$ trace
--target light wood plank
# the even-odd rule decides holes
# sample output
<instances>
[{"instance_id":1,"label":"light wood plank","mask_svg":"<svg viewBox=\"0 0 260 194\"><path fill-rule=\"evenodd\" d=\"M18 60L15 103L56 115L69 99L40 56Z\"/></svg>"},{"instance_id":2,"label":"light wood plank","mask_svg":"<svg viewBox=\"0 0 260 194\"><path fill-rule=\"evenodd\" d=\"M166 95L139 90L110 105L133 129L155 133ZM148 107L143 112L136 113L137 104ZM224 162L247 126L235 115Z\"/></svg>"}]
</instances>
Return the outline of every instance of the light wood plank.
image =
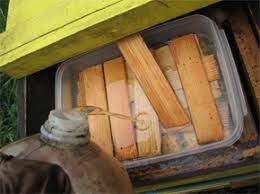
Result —
<instances>
[{"instance_id":1,"label":"light wood plank","mask_svg":"<svg viewBox=\"0 0 260 194\"><path fill-rule=\"evenodd\" d=\"M208 81L214 81L218 79L219 79L219 75L217 67L217 63L213 54L211 55L209 55L205 56L200 46L198 47L200 48L198 48L201 55L202 56L203 64L205 68L206 73L208 78ZM195 40L197 43L197 45L200 45L199 37L195 36Z\"/></svg>"},{"instance_id":2,"label":"light wood plank","mask_svg":"<svg viewBox=\"0 0 260 194\"><path fill-rule=\"evenodd\" d=\"M137 80L135 80L134 85L134 96L135 96L134 100L135 104L135 115L137 119L142 119L145 124L141 126L137 125L136 128L136 138L138 150L138 154L140 157L145 156L150 156L157 155L161 153L161 136L159 126L159 120L157 115L145 94L144 94L143 90Z\"/></svg>"},{"instance_id":3,"label":"light wood plank","mask_svg":"<svg viewBox=\"0 0 260 194\"><path fill-rule=\"evenodd\" d=\"M181 83L173 56L168 45L161 47L153 51L153 54L156 61L162 70L164 74L170 83L176 94L181 104L184 109L188 108L188 107ZM195 133L194 135L192 124L187 124L189 125L184 125L179 127L169 128L168 127L167 132L164 128L164 130L166 134L163 134L162 139L162 149L163 153L173 153L180 149L180 146L176 139L177 138L179 133L183 133L184 135L184 144L189 148L193 147L197 145L196 138Z\"/></svg>"},{"instance_id":4,"label":"light wood plank","mask_svg":"<svg viewBox=\"0 0 260 194\"><path fill-rule=\"evenodd\" d=\"M175 92L183 108L187 109L188 107L185 95L184 96L184 92L183 89L178 89L180 90L175 90Z\"/></svg>"},{"instance_id":5,"label":"light wood plank","mask_svg":"<svg viewBox=\"0 0 260 194\"><path fill-rule=\"evenodd\" d=\"M173 89L181 89L182 87L179 78L176 65L173 57L169 47L168 45L161 47L153 51L154 57L156 61L169 81ZM219 75L216 62L214 55L209 55L207 56L203 56L203 63L205 67L207 73L208 79L209 82L219 79Z\"/></svg>"},{"instance_id":6,"label":"light wood plank","mask_svg":"<svg viewBox=\"0 0 260 194\"><path fill-rule=\"evenodd\" d=\"M167 70L177 71L177 68L173 57L169 47L170 46L166 45L154 50L153 53L153 55L156 61L163 71L164 72L169 71Z\"/></svg>"},{"instance_id":7,"label":"light wood plank","mask_svg":"<svg viewBox=\"0 0 260 194\"><path fill-rule=\"evenodd\" d=\"M197 139L199 144L203 144L211 142L216 141L222 140L224 136L223 129L218 111L215 102L215 100L211 92L210 87L204 67L201 54L194 34L184 36L169 42L170 48L174 56L176 64L180 77L192 118L192 122L196 132Z\"/></svg>"},{"instance_id":8,"label":"light wood plank","mask_svg":"<svg viewBox=\"0 0 260 194\"><path fill-rule=\"evenodd\" d=\"M123 59L121 58L118 58L111 60L104 63L104 71L106 83L107 95L109 111L129 116L131 116L130 113L128 91L128 87L126 81L126 72ZM137 151L136 147L134 130L132 122L133 121L121 119L113 117L110 117L111 125L112 135L114 146L115 157L120 160L132 159L137 157Z\"/></svg>"},{"instance_id":9,"label":"light wood plank","mask_svg":"<svg viewBox=\"0 0 260 194\"><path fill-rule=\"evenodd\" d=\"M216 61L214 57L214 55L209 55L207 56L203 56L203 63L207 74L208 80L209 81L214 81L218 79L219 79L219 77Z\"/></svg>"},{"instance_id":10,"label":"light wood plank","mask_svg":"<svg viewBox=\"0 0 260 194\"><path fill-rule=\"evenodd\" d=\"M177 142L176 135L174 135L172 136L167 133L163 133L162 136L162 153L165 154L173 153L177 151L178 151L179 147L178 143Z\"/></svg>"},{"instance_id":11,"label":"light wood plank","mask_svg":"<svg viewBox=\"0 0 260 194\"><path fill-rule=\"evenodd\" d=\"M212 93L215 98L218 98L222 96L222 93L221 88L218 81L216 79L215 81L211 81L210 84Z\"/></svg>"},{"instance_id":12,"label":"light wood plank","mask_svg":"<svg viewBox=\"0 0 260 194\"><path fill-rule=\"evenodd\" d=\"M182 89L182 87L177 70L174 59L168 45L161 47L153 51L153 54L156 61L162 70L164 74L168 80L170 84L174 90Z\"/></svg>"},{"instance_id":13,"label":"light wood plank","mask_svg":"<svg viewBox=\"0 0 260 194\"><path fill-rule=\"evenodd\" d=\"M97 106L103 109L103 110L107 110L107 105L105 85L104 82L103 69L101 64L88 68L80 73L79 78L79 100L78 104L81 106ZM111 135L110 125L108 116L102 115L89 115L88 118L89 127L91 138L91 140L101 147L105 152L112 156L113 156L113 147Z\"/></svg>"},{"instance_id":14,"label":"light wood plank","mask_svg":"<svg viewBox=\"0 0 260 194\"><path fill-rule=\"evenodd\" d=\"M232 131L229 130L233 128L235 128L231 126L232 123L231 118L232 120L229 107L228 102L225 98L220 98L216 100L217 107L219 112L223 127L225 129L224 131L224 135L226 138L230 137Z\"/></svg>"},{"instance_id":15,"label":"light wood plank","mask_svg":"<svg viewBox=\"0 0 260 194\"><path fill-rule=\"evenodd\" d=\"M149 127L145 130L144 131L142 126L136 125L136 139L138 151L138 155L141 157L144 156L150 156L157 155L161 153L161 138L159 126L159 120L157 115L146 96L145 95L139 83L136 79L133 73L129 67L126 68L127 74L127 79L129 95L129 100L132 114L135 118L137 117L140 119L145 119L145 121L148 125ZM138 115L142 117L139 118ZM143 114L146 113L145 115Z\"/></svg>"},{"instance_id":16,"label":"light wood plank","mask_svg":"<svg viewBox=\"0 0 260 194\"><path fill-rule=\"evenodd\" d=\"M191 149L197 147L198 145L196 138L196 135L194 131L190 131L190 132L183 133L184 139L185 148L187 149Z\"/></svg>"},{"instance_id":17,"label":"light wood plank","mask_svg":"<svg viewBox=\"0 0 260 194\"><path fill-rule=\"evenodd\" d=\"M86 106L85 97L85 93L84 80L84 76L82 76L82 73L79 73L79 79L77 83L78 88L77 99L77 106Z\"/></svg>"},{"instance_id":18,"label":"light wood plank","mask_svg":"<svg viewBox=\"0 0 260 194\"><path fill-rule=\"evenodd\" d=\"M132 116L133 116L135 112L135 108L134 99L135 98L134 93L134 86L135 78L133 73L130 68L126 65L125 68L126 66L127 78L128 92L129 104Z\"/></svg>"},{"instance_id":19,"label":"light wood plank","mask_svg":"<svg viewBox=\"0 0 260 194\"><path fill-rule=\"evenodd\" d=\"M152 52L155 59L170 83L175 92L183 107L184 108L188 108L187 104L186 99L183 92L181 83L173 56L168 45L156 49ZM211 89L214 96L216 99L222 95L220 86L217 80L219 76L215 59L213 55L208 56L204 56L203 59L204 64L208 78L208 81L210 81ZM177 134L182 131L190 128L191 130L184 132L184 136L185 144L189 148L197 146L196 137L192 130L194 130L191 124L181 127L177 127L166 130L171 133ZM170 136L164 135L162 139L162 145L164 152L171 152L169 151L176 152L176 146L171 146L173 141ZM225 122L225 116L229 116L225 114L222 116L221 114L221 119L223 118Z\"/></svg>"},{"instance_id":20,"label":"light wood plank","mask_svg":"<svg viewBox=\"0 0 260 194\"><path fill-rule=\"evenodd\" d=\"M188 118L185 113L183 108L182 108L178 99L174 93L169 83L166 79L151 53L144 42L142 38L139 34L134 34L118 41L117 44L122 53L131 69L134 73L145 93L148 98L156 111L158 116L163 124L166 128L183 125L188 122Z\"/></svg>"}]
</instances>

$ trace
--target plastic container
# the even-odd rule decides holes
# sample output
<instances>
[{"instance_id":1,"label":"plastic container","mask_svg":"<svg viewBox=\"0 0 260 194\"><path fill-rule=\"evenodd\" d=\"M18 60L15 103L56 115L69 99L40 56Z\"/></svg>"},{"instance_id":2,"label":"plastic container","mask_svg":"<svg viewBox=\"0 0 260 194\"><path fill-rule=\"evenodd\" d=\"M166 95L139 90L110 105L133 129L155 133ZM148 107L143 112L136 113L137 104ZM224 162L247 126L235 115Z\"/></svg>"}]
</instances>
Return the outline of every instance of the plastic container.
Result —
<instances>
[{"instance_id":1,"label":"plastic container","mask_svg":"<svg viewBox=\"0 0 260 194\"><path fill-rule=\"evenodd\" d=\"M229 128L224 129L225 136L224 140L204 145L198 145L194 147L183 149L173 153L158 156L143 158L138 158L130 161L123 161L125 167L129 168L158 162L175 158L198 153L223 147L230 146L238 140L243 130L244 116L247 112L245 101L238 74L229 45L223 30L218 29L217 25L210 19L201 15L193 15L175 21L169 22L141 32L141 34L149 48L157 48L165 45L170 39L191 33L197 34L200 42L207 46L202 48L204 54L214 54L218 65L218 69L220 73L220 82L223 99L227 100L230 112L231 123ZM59 109L75 107L77 100L77 85L79 72L88 67L105 62L106 61L117 57L121 55L115 44L111 44L87 53L84 53L65 62L60 66L56 74L55 98L56 108Z\"/></svg>"}]
</instances>

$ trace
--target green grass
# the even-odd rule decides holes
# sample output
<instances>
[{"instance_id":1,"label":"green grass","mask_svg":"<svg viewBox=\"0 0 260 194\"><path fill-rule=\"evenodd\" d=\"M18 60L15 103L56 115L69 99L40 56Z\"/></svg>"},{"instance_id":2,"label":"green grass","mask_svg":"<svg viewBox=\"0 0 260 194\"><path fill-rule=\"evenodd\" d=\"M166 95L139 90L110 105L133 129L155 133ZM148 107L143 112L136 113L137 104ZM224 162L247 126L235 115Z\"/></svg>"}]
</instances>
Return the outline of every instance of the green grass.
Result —
<instances>
[{"instance_id":1,"label":"green grass","mask_svg":"<svg viewBox=\"0 0 260 194\"><path fill-rule=\"evenodd\" d=\"M10 143L14 141L16 137L17 117L16 93L17 89L17 81L14 79L2 73L0 73L0 147L6 144Z\"/></svg>"}]
</instances>

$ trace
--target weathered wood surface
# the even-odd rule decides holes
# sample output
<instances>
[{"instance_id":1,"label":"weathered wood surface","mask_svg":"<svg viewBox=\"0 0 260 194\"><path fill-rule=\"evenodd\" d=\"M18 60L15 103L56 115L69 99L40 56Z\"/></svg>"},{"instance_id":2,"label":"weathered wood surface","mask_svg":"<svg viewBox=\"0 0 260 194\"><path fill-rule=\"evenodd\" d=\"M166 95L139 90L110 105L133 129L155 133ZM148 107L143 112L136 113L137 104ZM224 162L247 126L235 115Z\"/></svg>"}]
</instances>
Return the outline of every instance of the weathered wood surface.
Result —
<instances>
[{"instance_id":1,"label":"weathered wood surface","mask_svg":"<svg viewBox=\"0 0 260 194\"><path fill-rule=\"evenodd\" d=\"M178 151L178 148L179 146L177 142L176 136L171 136L169 133L162 131L162 146L161 144L162 152L163 154L167 154L172 153Z\"/></svg>"},{"instance_id":2,"label":"weathered wood surface","mask_svg":"<svg viewBox=\"0 0 260 194\"><path fill-rule=\"evenodd\" d=\"M175 71L177 71L177 68L173 57L169 47L168 45L161 47L153 51L153 54L156 61L159 65L165 74L166 74L166 72L170 70Z\"/></svg>"},{"instance_id":3,"label":"weathered wood surface","mask_svg":"<svg viewBox=\"0 0 260 194\"><path fill-rule=\"evenodd\" d=\"M143 89L146 95L150 101L156 112L161 121L166 128L183 125L189 121L180 103L172 89L169 83L163 74L160 68L142 38L140 34L134 34L118 41L117 44L121 52Z\"/></svg>"},{"instance_id":4,"label":"weathered wood surface","mask_svg":"<svg viewBox=\"0 0 260 194\"><path fill-rule=\"evenodd\" d=\"M244 117L244 126L245 126L242 134L239 140L242 144L243 143L254 141L257 141L258 139L259 134L257 133L257 129L254 119L250 110L249 110L248 114ZM249 108L248 105L247 107ZM258 143L259 145L259 142Z\"/></svg>"},{"instance_id":5,"label":"weathered wood surface","mask_svg":"<svg viewBox=\"0 0 260 194\"><path fill-rule=\"evenodd\" d=\"M128 93L126 73L124 62L122 57L114 59L104 62L104 70L106 85L107 92L107 96L109 111L112 112L121 114L129 116L131 115L130 110ZM123 160L132 159L137 157L137 152L135 139L134 128L133 124L131 120L127 120L114 117L110 117L110 119L114 149L115 157L119 159L119 160Z\"/></svg>"},{"instance_id":6,"label":"weathered wood surface","mask_svg":"<svg viewBox=\"0 0 260 194\"><path fill-rule=\"evenodd\" d=\"M234 35L241 57L242 57L243 65L242 69L246 75L247 80L246 80L249 86L249 92L253 95L254 105L257 110L257 115L259 115L260 99L260 49L255 36L251 27L248 17L241 6L237 8L231 8L231 15L228 20L231 24L231 27L233 31Z\"/></svg>"},{"instance_id":7,"label":"weathered wood surface","mask_svg":"<svg viewBox=\"0 0 260 194\"><path fill-rule=\"evenodd\" d=\"M207 56L203 56L203 63L207 74L208 80L209 81L215 81L215 80L219 79L219 74L217 69L217 65L215 60L214 55L211 55Z\"/></svg>"},{"instance_id":8,"label":"weathered wood surface","mask_svg":"<svg viewBox=\"0 0 260 194\"><path fill-rule=\"evenodd\" d=\"M182 86L177 69L173 56L168 45L161 47L153 51L154 57L156 61L161 69L165 76L168 80L172 88L174 89L175 93L177 92L175 91L182 89ZM188 107L184 107L182 108L186 108ZM183 107L183 104L182 105Z\"/></svg>"},{"instance_id":9,"label":"weathered wood surface","mask_svg":"<svg viewBox=\"0 0 260 194\"><path fill-rule=\"evenodd\" d=\"M216 79L215 81L211 81L210 84L211 89L212 93L215 98L218 98L222 96L222 93L220 85L218 81Z\"/></svg>"},{"instance_id":10,"label":"weathered wood surface","mask_svg":"<svg viewBox=\"0 0 260 194\"><path fill-rule=\"evenodd\" d=\"M106 92L105 83L102 64L87 68L79 74L79 79L78 106L96 106L102 108L103 110L107 110L107 105ZM110 125L108 116L104 115L88 115L88 121L91 138L91 140L101 147L105 152L112 156L113 156L113 145L111 135Z\"/></svg>"},{"instance_id":11,"label":"weathered wood surface","mask_svg":"<svg viewBox=\"0 0 260 194\"><path fill-rule=\"evenodd\" d=\"M187 109L188 107L181 83L173 56L168 45L156 49L152 51L153 55L155 59L165 76L168 80L171 86L179 100L181 104L184 109ZM177 132L176 133L172 133L172 129L166 129L162 126L160 126L160 128L162 135L162 153L165 154L173 153L181 150L181 146L177 139L179 138L177 134L182 130L183 130L183 126L173 128L173 130ZM186 126L185 124L184 129Z\"/></svg>"},{"instance_id":12,"label":"weathered wood surface","mask_svg":"<svg viewBox=\"0 0 260 194\"><path fill-rule=\"evenodd\" d=\"M148 99L144 93L138 81L135 78L134 83L134 99L135 107L134 111L135 118L142 120L143 120L144 124L140 126L136 125L136 139L138 151L138 155L139 157L146 156L152 156L161 154L161 135L159 127L159 120L157 115Z\"/></svg>"},{"instance_id":13,"label":"weathered wood surface","mask_svg":"<svg viewBox=\"0 0 260 194\"><path fill-rule=\"evenodd\" d=\"M187 101L191 115L194 128L196 132L197 139L199 144L204 144L209 142L222 140L224 136L223 129L219 114L216 105L215 100L212 94L207 75L203 65L202 56L194 34L183 36L174 40L168 43L173 54L180 77Z\"/></svg>"},{"instance_id":14,"label":"weathered wood surface","mask_svg":"<svg viewBox=\"0 0 260 194\"><path fill-rule=\"evenodd\" d=\"M159 119L151 104L145 94L139 83L136 79L133 73L128 66L126 67L127 75L127 80L129 95L129 102L131 109L132 116L137 119L144 121L141 125L136 124L135 127L136 142L138 150L138 157L146 156L150 156L157 155L161 153L161 135L159 127Z\"/></svg>"}]
</instances>

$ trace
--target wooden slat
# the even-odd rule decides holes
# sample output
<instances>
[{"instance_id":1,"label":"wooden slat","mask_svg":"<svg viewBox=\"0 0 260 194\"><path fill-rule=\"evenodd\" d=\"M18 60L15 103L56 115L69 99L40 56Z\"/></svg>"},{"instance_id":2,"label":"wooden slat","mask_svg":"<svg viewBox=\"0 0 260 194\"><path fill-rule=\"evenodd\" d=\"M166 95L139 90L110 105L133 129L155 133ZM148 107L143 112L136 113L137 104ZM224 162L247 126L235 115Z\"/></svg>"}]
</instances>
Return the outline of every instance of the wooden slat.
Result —
<instances>
[{"instance_id":1,"label":"wooden slat","mask_svg":"<svg viewBox=\"0 0 260 194\"><path fill-rule=\"evenodd\" d=\"M192 125L191 124L187 124L181 127L177 127L165 130L162 126L160 129L162 133L162 152L165 153L173 153L188 148L193 148L198 145L196 138L196 134L195 133Z\"/></svg>"},{"instance_id":2,"label":"wooden slat","mask_svg":"<svg viewBox=\"0 0 260 194\"><path fill-rule=\"evenodd\" d=\"M134 99L135 98L134 93L134 86L135 78L132 72L128 66L126 65L127 78L128 92L129 104L132 116L133 116L135 112L135 108Z\"/></svg>"},{"instance_id":3,"label":"wooden slat","mask_svg":"<svg viewBox=\"0 0 260 194\"><path fill-rule=\"evenodd\" d=\"M222 94L220 86L218 81L217 80L215 81L211 81L210 84L212 93L215 98L218 98L222 96Z\"/></svg>"},{"instance_id":4,"label":"wooden slat","mask_svg":"<svg viewBox=\"0 0 260 194\"><path fill-rule=\"evenodd\" d=\"M177 151L179 147L178 143L177 142L175 134L174 136L170 136L167 132L165 133L163 133L162 136L162 153L165 154L173 153Z\"/></svg>"},{"instance_id":5,"label":"wooden slat","mask_svg":"<svg viewBox=\"0 0 260 194\"><path fill-rule=\"evenodd\" d=\"M177 70L174 59L168 45L161 47L153 51L154 57L156 61L160 67L166 77L174 90L181 89L182 89L182 87Z\"/></svg>"},{"instance_id":6,"label":"wooden slat","mask_svg":"<svg viewBox=\"0 0 260 194\"><path fill-rule=\"evenodd\" d=\"M194 131L190 131L190 132L183 133L184 139L185 148L187 149L191 149L197 147L195 146L199 146L198 145L196 138L196 135Z\"/></svg>"},{"instance_id":7,"label":"wooden slat","mask_svg":"<svg viewBox=\"0 0 260 194\"><path fill-rule=\"evenodd\" d=\"M79 73L79 80L77 84L78 86L77 102L77 105L80 106L86 106L85 93L84 78L83 73Z\"/></svg>"},{"instance_id":8,"label":"wooden slat","mask_svg":"<svg viewBox=\"0 0 260 194\"><path fill-rule=\"evenodd\" d=\"M153 54L156 61L163 71L163 72L167 72L168 70L177 71L177 68L173 57L169 47L168 45L164 46L163 46L153 51Z\"/></svg>"},{"instance_id":9,"label":"wooden slat","mask_svg":"<svg viewBox=\"0 0 260 194\"><path fill-rule=\"evenodd\" d=\"M128 90L126 80L126 72L123 60L122 58L118 58L111 60L104 63L104 71L106 83L107 95L109 111L125 115L130 116L130 111L128 97ZM112 135L114 146L115 157L121 160L132 159L137 157L137 153L135 141L134 136L134 130L132 122L133 121L121 119L113 117L110 117L111 125Z\"/></svg>"},{"instance_id":10,"label":"wooden slat","mask_svg":"<svg viewBox=\"0 0 260 194\"><path fill-rule=\"evenodd\" d=\"M88 105L97 106L105 110L107 110L106 92L105 88L103 72L103 69L101 64L88 68L80 73L79 78L79 90L78 105L83 106ZM108 116L102 115L89 115L88 118L89 127L91 138L91 140L101 147L104 151L110 155L113 155L113 147L112 143L110 125Z\"/></svg>"},{"instance_id":11,"label":"wooden slat","mask_svg":"<svg viewBox=\"0 0 260 194\"><path fill-rule=\"evenodd\" d=\"M136 125L136 139L138 151L138 154L140 157L145 156L150 156L157 155L161 153L161 138L159 126L159 120L157 115L146 96L143 91L139 83L136 79L133 73L129 67L126 68L127 74L127 79L129 95L129 99L132 115L132 116L137 117L142 117L139 119L145 119L146 124L143 124L149 127L145 130L143 130L143 126Z\"/></svg>"},{"instance_id":12,"label":"wooden slat","mask_svg":"<svg viewBox=\"0 0 260 194\"><path fill-rule=\"evenodd\" d=\"M175 90L175 92L182 106L186 111L188 107L187 103L186 98L187 97L185 97L183 89L178 89L180 90Z\"/></svg>"},{"instance_id":13,"label":"wooden slat","mask_svg":"<svg viewBox=\"0 0 260 194\"><path fill-rule=\"evenodd\" d=\"M219 79L219 75L217 67L217 63L213 54L211 55L209 55L205 56L200 46L198 47L200 48L198 48L201 55L202 56L203 64L205 68L206 73L208 78L208 81L214 81L218 79ZM199 37L195 36L195 41L196 41L199 46L200 44Z\"/></svg>"},{"instance_id":14,"label":"wooden slat","mask_svg":"<svg viewBox=\"0 0 260 194\"><path fill-rule=\"evenodd\" d=\"M169 128L167 130L161 126L161 128L160 128L164 133L169 132L170 134L174 134L183 133L189 132L193 130L193 127L191 123L184 125L179 127Z\"/></svg>"},{"instance_id":15,"label":"wooden slat","mask_svg":"<svg viewBox=\"0 0 260 194\"><path fill-rule=\"evenodd\" d=\"M143 90L137 80L135 80L134 85L134 96L135 110L135 114L136 118L143 120L144 124L144 125L140 126L136 125L136 138L138 150L138 154L140 157L145 156L150 156L157 155L161 153L161 136L159 126L159 120L157 115L148 99L144 93Z\"/></svg>"},{"instance_id":16,"label":"wooden slat","mask_svg":"<svg viewBox=\"0 0 260 194\"><path fill-rule=\"evenodd\" d=\"M231 126L232 121L230 120L232 119L231 116L227 99L223 98L218 98L216 102L217 106L220 116L221 120L224 130L224 134L225 138L231 138L229 137L233 134L230 134L234 131L230 131L235 127Z\"/></svg>"},{"instance_id":17,"label":"wooden slat","mask_svg":"<svg viewBox=\"0 0 260 194\"><path fill-rule=\"evenodd\" d=\"M183 108L187 108L186 98L185 97L183 92L181 83L175 62L169 47L168 45L161 47L153 51L154 57L156 61L162 70L164 74L170 83L176 94ZM215 98L217 98L221 96L221 90L218 81L215 80L219 79L219 76L216 63L216 62L213 54L208 56L204 56L203 59L203 63L205 67L208 79L208 81L210 81L212 92Z\"/></svg>"},{"instance_id":18,"label":"wooden slat","mask_svg":"<svg viewBox=\"0 0 260 194\"><path fill-rule=\"evenodd\" d=\"M208 80L209 81L214 81L220 78L219 77L219 76L216 63L214 56L215 55L209 55L207 56L203 56L203 63L207 74Z\"/></svg>"},{"instance_id":19,"label":"wooden slat","mask_svg":"<svg viewBox=\"0 0 260 194\"><path fill-rule=\"evenodd\" d=\"M182 87L175 62L172 54L168 45L156 49L152 52L155 59L158 64L162 70L164 74L170 83L175 92L183 107L184 108L188 108L186 100ZM219 76L215 59L213 55L203 57L204 66L207 74L208 81L210 81L211 91L216 99L222 95L220 86L217 80ZM193 133L193 128L191 124L182 128L178 127L173 128L166 130L171 133L174 132L178 133L184 129L191 127L190 132L184 132L184 136L185 144L189 147L193 147L197 145L195 137ZM173 139L174 135L170 135L164 134L162 140L162 149L164 153L176 152L176 146L170 146L176 144ZM220 117L224 119L224 121L228 120L226 112L224 112L226 114Z\"/></svg>"},{"instance_id":20,"label":"wooden slat","mask_svg":"<svg viewBox=\"0 0 260 194\"><path fill-rule=\"evenodd\" d=\"M188 122L188 119L185 113L172 89L170 85L164 76L161 70L144 42L142 38L139 34L134 34L118 41L117 44L122 53L131 69L134 73L145 93L148 98L156 111L158 116L163 124L167 128L182 125Z\"/></svg>"},{"instance_id":21,"label":"wooden slat","mask_svg":"<svg viewBox=\"0 0 260 194\"><path fill-rule=\"evenodd\" d=\"M210 87L204 67L201 54L194 34L190 34L176 39L173 41L169 42L170 48L174 55L176 64L180 77L187 101L191 115L194 128L195 128L198 143L203 144L208 143L214 141L222 140L224 136L223 133L223 129L218 111L215 102L215 100L211 92Z\"/></svg>"},{"instance_id":22,"label":"wooden slat","mask_svg":"<svg viewBox=\"0 0 260 194\"><path fill-rule=\"evenodd\" d=\"M156 61L162 70L174 89L180 89L182 88L181 84L178 80L178 74L175 62L171 52L168 46L168 45L161 47L153 51L154 57ZM218 79L219 79L219 74L217 68L216 59L215 61L214 55L210 55L206 56L203 56L203 63L205 67L208 78L208 81L214 81Z\"/></svg>"}]
</instances>

